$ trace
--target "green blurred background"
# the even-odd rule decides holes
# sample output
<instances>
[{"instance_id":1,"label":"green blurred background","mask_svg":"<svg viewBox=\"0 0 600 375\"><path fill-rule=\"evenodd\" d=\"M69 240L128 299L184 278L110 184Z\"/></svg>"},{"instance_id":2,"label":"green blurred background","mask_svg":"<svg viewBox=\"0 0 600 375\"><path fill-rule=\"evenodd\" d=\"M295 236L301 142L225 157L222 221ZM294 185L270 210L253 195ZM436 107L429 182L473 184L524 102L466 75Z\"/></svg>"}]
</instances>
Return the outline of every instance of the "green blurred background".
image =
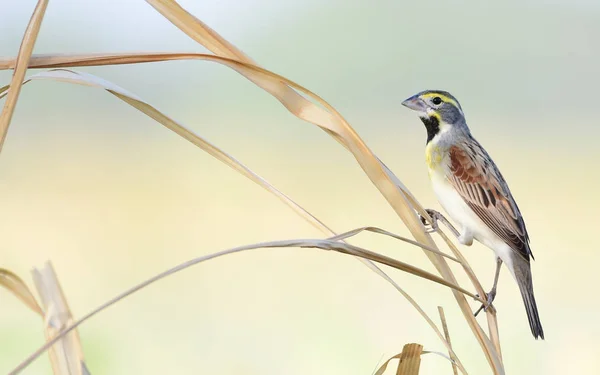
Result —
<instances>
[{"instance_id":1,"label":"green blurred background","mask_svg":"<svg viewBox=\"0 0 600 375\"><path fill-rule=\"evenodd\" d=\"M507 374L599 374L598 270L597 214L600 208L598 166L600 58L600 4L594 0L514 1L485 5L477 1L361 1L183 0L179 3L266 67L313 90L334 105L425 206L440 209L429 186L424 158L425 131L416 116L398 103L422 89L445 89L459 97L473 132L499 164L525 217L532 240L535 289L547 340L533 341L517 287L504 269L496 301ZM142 114L101 90L47 81L30 83L22 92L0 160L0 264L30 281L30 269L52 259L73 312L77 317L138 282L187 259L250 242L322 236L271 195ZM382 360L400 352L404 343L419 342L428 350L445 351L435 334L399 293L353 258L312 249L270 249L229 256L196 266L137 293L84 324L80 330L87 364L93 374L215 373L220 374L371 374ZM339 232L371 224L408 236L396 215L345 150L316 127L293 117L273 98L231 70L206 62L191 61L80 69L109 80L137 94L229 152ZM35 53L70 53L203 50L142 0L81 1L53 0L49 5ZM444 305L457 353L472 375L491 371L448 290L394 270L388 272L436 319L436 305ZM42 321L6 291L0 291L0 373L6 373L43 342ZM0 56L15 56L35 2L2 0L0 16ZM353 242L433 271L421 250L372 235L364 235ZM491 285L495 263L491 251L477 244L463 249L487 289ZM423 374L450 374L446 359L429 355L422 361ZM46 355L25 371L26 375L51 373ZM0 71L0 85L8 84L11 75ZM470 285L458 269L462 285Z\"/></svg>"}]
</instances>

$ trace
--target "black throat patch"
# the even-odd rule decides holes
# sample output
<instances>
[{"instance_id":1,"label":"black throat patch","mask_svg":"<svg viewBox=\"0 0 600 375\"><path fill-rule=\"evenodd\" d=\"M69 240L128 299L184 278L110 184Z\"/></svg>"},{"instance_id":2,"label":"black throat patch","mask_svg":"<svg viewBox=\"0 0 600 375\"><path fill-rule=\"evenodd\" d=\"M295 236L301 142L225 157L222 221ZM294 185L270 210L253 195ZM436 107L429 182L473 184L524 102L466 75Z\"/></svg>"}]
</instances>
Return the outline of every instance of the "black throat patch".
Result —
<instances>
[{"instance_id":1,"label":"black throat patch","mask_svg":"<svg viewBox=\"0 0 600 375\"><path fill-rule=\"evenodd\" d=\"M430 117L422 118L421 119L421 120L424 124L426 128L427 132L427 139L426 144L427 144L438 134L440 129L439 125L439 121L437 117L433 116Z\"/></svg>"}]
</instances>

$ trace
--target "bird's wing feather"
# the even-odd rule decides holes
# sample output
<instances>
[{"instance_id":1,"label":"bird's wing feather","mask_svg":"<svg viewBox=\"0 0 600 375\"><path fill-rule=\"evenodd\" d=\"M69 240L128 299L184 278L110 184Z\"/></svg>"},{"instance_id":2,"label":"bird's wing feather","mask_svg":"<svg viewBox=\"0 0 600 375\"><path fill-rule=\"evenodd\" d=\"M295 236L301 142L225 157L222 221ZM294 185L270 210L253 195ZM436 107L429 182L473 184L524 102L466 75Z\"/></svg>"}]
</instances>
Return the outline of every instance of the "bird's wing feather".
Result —
<instances>
[{"instance_id":1,"label":"bird's wing feather","mask_svg":"<svg viewBox=\"0 0 600 375\"><path fill-rule=\"evenodd\" d=\"M528 244L529 240L524 221L505 181L497 167L482 146L475 139L471 138L450 148L450 165L448 179L467 204L488 227L514 250L527 260L532 253Z\"/></svg>"}]
</instances>

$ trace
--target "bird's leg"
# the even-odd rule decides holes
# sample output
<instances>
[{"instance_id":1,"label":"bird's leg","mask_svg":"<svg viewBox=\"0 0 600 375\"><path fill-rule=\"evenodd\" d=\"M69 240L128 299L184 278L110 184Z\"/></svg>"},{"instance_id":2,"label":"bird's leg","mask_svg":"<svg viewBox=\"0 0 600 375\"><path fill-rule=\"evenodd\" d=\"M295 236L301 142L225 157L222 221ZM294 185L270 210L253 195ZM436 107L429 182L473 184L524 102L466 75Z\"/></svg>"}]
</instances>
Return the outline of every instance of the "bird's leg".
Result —
<instances>
[{"instance_id":1,"label":"bird's leg","mask_svg":"<svg viewBox=\"0 0 600 375\"><path fill-rule=\"evenodd\" d=\"M442 222L453 234L457 238L460 240L461 235L451 223L439 212L435 210L431 209L424 209L432 219L430 226L431 228L427 230L430 233L437 231L439 227L438 222ZM427 222L424 216L419 215L420 218L423 225L427 226Z\"/></svg>"},{"instance_id":2,"label":"bird's leg","mask_svg":"<svg viewBox=\"0 0 600 375\"><path fill-rule=\"evenodd\" d=\"M486 294L486 304L482 304L482 306L476 311L474 315L477 316L480 312L482 310L486 310L492 303L495 298L497 291L497 285L499 278L500 270L503 262L498 256L497 261L497 265L494 280L493 286L489 293Z\"/></svg>"}]
</instances>

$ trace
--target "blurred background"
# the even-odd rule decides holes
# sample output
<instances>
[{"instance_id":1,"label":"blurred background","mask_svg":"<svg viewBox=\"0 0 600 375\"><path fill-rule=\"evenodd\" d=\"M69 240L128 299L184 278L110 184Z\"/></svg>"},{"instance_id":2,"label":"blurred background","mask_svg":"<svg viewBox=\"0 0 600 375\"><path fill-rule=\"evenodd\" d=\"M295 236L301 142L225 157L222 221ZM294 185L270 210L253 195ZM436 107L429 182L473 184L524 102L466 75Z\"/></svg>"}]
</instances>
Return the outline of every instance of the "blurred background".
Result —
<instances>
[{"instance_id":1,"label":"blurred background","mask_svg":"<svg viewBox=\"0 0 600 375\"><path fill-rule=\"evenodd\" d=\"M401 100L423 89L445 89L459 98L473 133L498 163L524 215L532 241L534 284L547 341L533 340L517 286L503 268L496 304L507 374L592 374L600 372L598 302L594 292L600 255L596 233L600 207L598 170L600 123L597 117L600 56L600 4L594 0L513 1L484 5L476 1L368 1L180 0L180 4L267 68L308 87L334 105L425 206L440 209L429 185L424 159L425 130L415 114L400 105ZM242 244L282 239L322 236L270 194L136 110L101 90L38 80L23 89L0 160L0 266L12 270L31 283L30 269L52 260L76 318L129 287L184 260ZM434 351L446 351L430 328L396 290L351 257L310 249L267 249L229 256L195 266L133 295L84 324L80 329L86 360L92 374L159 373L278 374L371 374L383 360L401 351L403 344L415 341ZM317 128L290 115L276 100L230 69L207 62L175 62L82 69L130 90L232 154L338 232L369 225L408 235L403 225L348 152ZM155 51L205 51L142 0L79 1L53 0L49 5L35 50L38 54ZM437 305L444 305L455 350L471 374L491 373L486 361L447 288L385 268L437 321ZM0 373L6 373L43 342L42 322L9 293L0 289ZM36 1L1 1L0 56L15 56ZM366 233L353 242L433 271L422 250ZM477 244L463 250L488 290L491 285L495 263L491 250ZM429 354L422 362L423 374L451 374L447 360ZM46 355L24 372L28 374L51 374ZM11 72L0 72L0 85L9 84ZM471 287L460 270L456 270L463 285Z\"/></svg>"}]
</instances>

